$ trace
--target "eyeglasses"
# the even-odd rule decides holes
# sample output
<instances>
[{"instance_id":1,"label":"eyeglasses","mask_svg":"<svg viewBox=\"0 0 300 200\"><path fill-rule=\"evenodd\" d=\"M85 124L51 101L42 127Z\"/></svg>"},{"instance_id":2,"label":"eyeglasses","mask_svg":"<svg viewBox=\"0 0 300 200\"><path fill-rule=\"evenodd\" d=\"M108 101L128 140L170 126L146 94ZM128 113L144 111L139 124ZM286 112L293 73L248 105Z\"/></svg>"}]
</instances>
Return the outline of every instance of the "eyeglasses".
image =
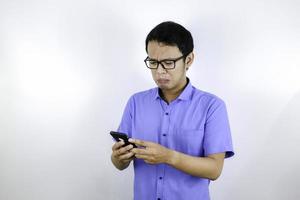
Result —
<instances>
[{"instance_id":1,"label":"eyeglasses","mask_svg":"<svg viewBox=\"0 0 300 200\"><path fill-rule=\"evenodd\" d=\"M146 65L149 69L157 69L160 63L161 65L164 69L174 69L176 65L175 64L177 61L181 59L186 57L186 55L183 55L183 56L173 59L165 59L160 61L152 59L148 57L147 57L144 61Z\"/></svg>"}]
</instances>

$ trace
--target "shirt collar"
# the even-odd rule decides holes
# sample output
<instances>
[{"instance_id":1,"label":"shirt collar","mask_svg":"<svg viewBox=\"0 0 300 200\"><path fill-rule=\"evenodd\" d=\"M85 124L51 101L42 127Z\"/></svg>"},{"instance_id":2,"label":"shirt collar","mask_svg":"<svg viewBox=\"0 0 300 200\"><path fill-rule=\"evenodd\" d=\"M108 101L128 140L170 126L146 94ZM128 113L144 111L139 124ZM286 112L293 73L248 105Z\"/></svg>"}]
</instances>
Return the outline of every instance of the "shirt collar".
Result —
<instances>
[{"instance_id":1,"label":"shirt collar","mask_svg":"<svg viewBox=\"0 0 300 200\"><path fill-rule=\"evenodd\" d=\"M184 100L189 100L192 94L192 91L193 87L191 83L189 78L187 76L187 82L188 80L187 84L184 89L181 93L177 98L177 99ZM158 98L162 99L159 93L160 93L160 88L157 87L155 91L155 99L160 99Z\"/></svg>"}]
</instances>

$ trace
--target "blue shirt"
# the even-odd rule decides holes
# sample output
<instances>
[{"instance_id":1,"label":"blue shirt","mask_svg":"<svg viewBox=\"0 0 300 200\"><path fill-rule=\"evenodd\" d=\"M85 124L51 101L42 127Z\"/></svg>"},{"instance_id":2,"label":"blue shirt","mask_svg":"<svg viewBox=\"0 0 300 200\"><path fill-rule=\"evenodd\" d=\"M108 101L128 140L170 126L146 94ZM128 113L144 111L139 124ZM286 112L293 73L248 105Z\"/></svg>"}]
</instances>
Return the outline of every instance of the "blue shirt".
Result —
<instances>
[{"instance_id":1,"label":"blue shirt","mask_svg":"<svg viewBox=\"0 0 300 200\"><path fill-rule=\"evenodd\" d=\"M132 95L126 105L118 131L125 133L130 137L153 142L158 143L166 147L192 156L203 157L213 154L225 152L225 159L234 155L228 118L225 103L218 97L212 94L199 90L192 85L188 78L188 83L179 96L168 105L159 95L159 88L155 88ZM210 200L208 185L211 180L190 175L182 171L178 170L167 164L161 164L153 165L145 163L142 159L134 159L134 200Z\"/></svg>"}]
</instances>

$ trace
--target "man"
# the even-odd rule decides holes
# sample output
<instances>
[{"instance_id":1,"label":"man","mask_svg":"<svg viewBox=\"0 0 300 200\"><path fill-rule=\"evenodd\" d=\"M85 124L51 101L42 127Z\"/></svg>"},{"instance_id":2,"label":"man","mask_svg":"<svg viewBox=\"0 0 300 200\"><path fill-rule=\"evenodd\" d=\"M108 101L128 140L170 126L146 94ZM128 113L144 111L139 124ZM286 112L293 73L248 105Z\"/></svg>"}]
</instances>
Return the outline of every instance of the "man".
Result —
<instances>
[{"instance_id":1,"label":"man","mask_svg":"<svg viewBox=\"0 0 300 200\"><path fill-rule=\"evenodd\" d=\"M234 155L229 125L225 104L218 96L199 90L192 85L190 80L186 76L186 72L192 64L194 59L193 48L193 40L189 31L179 24L172 22L163 22L155 27L148 35L146 39L146 51L148 56L145 60L145 64L151 71L153 79L158 87L137 93L131 96L126 106L118 131L125 133L131 138L130 141L139 147L134 149L132 145L123 146L124 142L118 142L113 145L111 159L116 168L122 170L128 167L131 161L134 161L134 200L209 200L209 187L210 180L216 180L221 174L224 159Z\"/></svg>"}]
</instances>

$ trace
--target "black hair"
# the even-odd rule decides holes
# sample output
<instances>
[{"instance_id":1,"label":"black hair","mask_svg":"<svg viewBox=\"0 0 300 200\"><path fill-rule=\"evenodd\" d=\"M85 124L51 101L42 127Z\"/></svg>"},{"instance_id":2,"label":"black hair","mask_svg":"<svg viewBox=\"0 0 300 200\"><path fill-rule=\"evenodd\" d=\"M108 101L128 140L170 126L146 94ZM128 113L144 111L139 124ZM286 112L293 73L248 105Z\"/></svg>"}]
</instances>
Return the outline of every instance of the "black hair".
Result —
<instances>
[{"instance_id":1,"label":"black hair","mask_svg":"<svg viewBox=\"0 0 300 200\"><path fill-rule=\"evenodd\" d=\"M191 33L181 25L177 23L171 21L167 21L159 24L151 30L147 36L145 43L146 45L146 52L148 52L147 48L150 41L155 41L163 43L167 45L173 46L177 46L182 54L186 56L187 55L192 52L194 47L193 40Z\"/></svg>"}]
</instances>

